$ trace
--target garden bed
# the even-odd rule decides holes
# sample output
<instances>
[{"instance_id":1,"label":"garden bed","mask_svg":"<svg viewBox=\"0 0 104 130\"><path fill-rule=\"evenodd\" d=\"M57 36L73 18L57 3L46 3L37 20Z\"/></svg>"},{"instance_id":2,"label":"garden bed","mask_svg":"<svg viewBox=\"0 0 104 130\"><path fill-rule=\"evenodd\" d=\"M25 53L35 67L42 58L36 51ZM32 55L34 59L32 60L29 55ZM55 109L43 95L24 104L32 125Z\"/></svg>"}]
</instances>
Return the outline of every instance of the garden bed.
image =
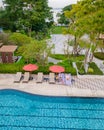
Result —
<instances>
[{"instance_id":1,"label":"garden bed","mask_svg":"<svg viewBox=\"0 0 104 130\"><path fill-rule=\"evenodd\" d=\"M82 62L78 62L76 63L79 73L80 74L84 74L97 75L103 75L103 73L94 62L90 63L89 64L89 68L93 70L94 71L85 73L84 66ZM82 67L82 68L81 69L81 67Z\"/></svg>"},{"instance_id":2,"label":"garden bed","mask_svg":"<svg viewBox=\"0 0 104 130\"><path fill-rule=\"evenodd\" d=\"M102 52L98 52L94 53L94 56L99 59L102 60L104 60L104 53Z\"/></svg>"}]
</instances>

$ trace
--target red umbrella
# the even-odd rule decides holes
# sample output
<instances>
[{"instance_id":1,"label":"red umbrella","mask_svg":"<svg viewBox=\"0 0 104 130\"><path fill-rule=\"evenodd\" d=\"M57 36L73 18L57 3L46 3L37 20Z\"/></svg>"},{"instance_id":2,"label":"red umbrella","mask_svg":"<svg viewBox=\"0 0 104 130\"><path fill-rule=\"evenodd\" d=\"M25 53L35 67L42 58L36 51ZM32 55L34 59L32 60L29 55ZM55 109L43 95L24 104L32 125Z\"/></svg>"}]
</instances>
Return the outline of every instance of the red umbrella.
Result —
<instances>
[{"instance_id":1,"label":"red umbrella","mask_svg":"<svg viewBox=\"0 0 104 130\"><path fill-rule=\"evenodd\" d=\"M23 70L32 72L33 71L38 69L38 66L34 64L27 64L29 65L25 65L23 68Z\"/></svg>"},{"instance_id":2,"label":"red umbrella","mask_svg":"<svg viewBox=\"0 0 104 130\"><path fill-rule=\"evenodd\" d=\"M64 67L56 65L52 65L54 66L50 66L49 69L51 71L55 73L60 73L65 71Z\"/></svg>"}]
</instances>

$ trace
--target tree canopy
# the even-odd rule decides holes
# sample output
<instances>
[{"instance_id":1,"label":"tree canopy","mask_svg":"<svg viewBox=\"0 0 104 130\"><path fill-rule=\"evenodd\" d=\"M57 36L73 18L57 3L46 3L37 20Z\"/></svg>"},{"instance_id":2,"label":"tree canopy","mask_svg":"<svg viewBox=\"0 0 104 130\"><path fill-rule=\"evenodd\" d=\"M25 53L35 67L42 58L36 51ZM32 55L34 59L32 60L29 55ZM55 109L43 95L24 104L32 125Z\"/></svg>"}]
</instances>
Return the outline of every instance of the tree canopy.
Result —
<instances>
[{"instance_id":1,"label":"tree canopy","mask_svg":"<svg viewBox=\"0 0 104 130\"><path fill-rule=\"evenodd\" d=\"M44 36L47 32L47 30L51 25L53 21L52 12L51 13L51 8L48 7L48 0L17 0L4 0L3 2L5 7L4 10L0 10L2 11L2 15L0 15L0 18L1 20L5 18L6 19L7 29L9 29L13 31L19 30L20 31L23 33L27 33L30 37L32 33L30 32L34 31L34 34L37 35L38 35L39 32L43 33ZM5 24L4 24L0 22L1 26L5 27Z\"/></svg>"},{"instance_id":2,"label":"tree canopy","mask_svg":"<svg viewBox=\"0 0 104 130\"><path fill-rule=\"evenodd\" d=\"M75 20L75 22L74 22L76 26L78 31L81 29L83 32L84 33L89 33L87 34L95 33L97 34L104 33L104 24L102 24L104 20L104 1L102 0L83 0L79 1L76 5L73 5L72 9L69 13L67 10L66 15L68 18L72 18L72 16Z\"/></svg>"},{"instance_id":3,"label":"tree canopy","mask_svg":"<svg viewBox=\"0 0 104 130\"><path fill-rule=\"evenodd\" d=\"M48 62L48 57L51 53L51 49L53 48L53 45L47 45L47 42L43 40L40 41L36 40L31 40L31 43L30 44L26 44L22 46L18 49L18 53L22 54L23 58L24 57L27 62L31 61L32 59L37 61L38 64L42 65L46 65Z\"/></svg>"},{"instance_id":4,"label":"tree canopy","mask_svg":"<svg viewBox=\"0 0 104 130\"><path fill-rule=\"evenodd\" d=\"M71 11L67 11L65 12L65 16L69 18L70 20L69 29L68 27L67 33L71 34L75 36L75 44L74 44L76 49L74 50L78 50L77 49L80 44L80 43L79 39L85 34L89 34L88 35L90 39L90 43L89 41L90 46L88 50L87 51L85 58L86 56L86 60L88 55L89 57L89 53L94 53L95 50L97 46L101 44L99 41L99 36L100 34L104 34L104 23L103 25L104 17L104 1L102 0L81 0L77 2L78 3L72 6L72 10ZM86 46L86 42L83 43L85 43L84 45ZM104 47L104 44L103 45Z\"/></svg>"},{"instance_id":5,"label":"tree canopy","mask_svg":"<svg viewBox=\"0 0 104 130\"><path fill-rule=\"evenodd\" d=\"M67 5L69 6L65 6L62 10L60 14L59 12L57 15L59 17L58 22L60 24L68 25L69 24L69 20L66 16L65 18L64 12L65 14L65 11L70 11L72 9L72 5Z\"/></svg>"}]
</instances>

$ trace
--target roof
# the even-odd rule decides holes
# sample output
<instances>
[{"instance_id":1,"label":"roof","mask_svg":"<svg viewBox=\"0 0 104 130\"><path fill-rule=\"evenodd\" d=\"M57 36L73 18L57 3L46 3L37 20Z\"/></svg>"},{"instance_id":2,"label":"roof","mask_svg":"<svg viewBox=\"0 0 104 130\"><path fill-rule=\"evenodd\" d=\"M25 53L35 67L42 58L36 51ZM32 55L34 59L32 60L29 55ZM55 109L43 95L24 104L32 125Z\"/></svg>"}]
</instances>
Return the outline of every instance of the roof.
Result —
<instances>
[{"instance_id":1,"label":"roof","mask_svg":"<svg viewBox=\"0 0 104 130\"><path fill-rule=\"evenodd\" d=\"M17 48L17 46L11 45L4 45L0 48L0 52L14 52Z\"/></svg>"}]
</instances>

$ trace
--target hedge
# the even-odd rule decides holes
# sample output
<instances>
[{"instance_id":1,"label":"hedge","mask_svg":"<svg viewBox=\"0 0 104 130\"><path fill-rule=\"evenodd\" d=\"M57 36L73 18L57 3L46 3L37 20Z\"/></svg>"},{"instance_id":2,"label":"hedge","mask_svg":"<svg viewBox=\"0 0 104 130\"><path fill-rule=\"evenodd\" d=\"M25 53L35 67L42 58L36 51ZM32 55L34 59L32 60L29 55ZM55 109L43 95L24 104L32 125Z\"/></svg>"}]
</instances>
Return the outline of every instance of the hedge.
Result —
<instances>
[{"instance_id":1,"label":"hedge","mask_svg":"<svg viewBox=\"0 0 104 130\"><path fill-rule=\"evenodd\" d=\"M84 66L83 67L82 62L77 62L77 67L80 74L86 74L99 75L103 75L103 73L94 62L90 63L89 64L89 68L92 68L94 70L92 71L94 72L90 73L91 72L85 73ZM81 67L82 65L82 69Z\"/></svg>"},{"instance_id":2,"label":"hedge","mask_svg":"<svg viewBox=\"0 0 104 130\"><path fill-rule=\"evenodd\" d=\"M104 53L102 52L98 52L94 53L94 56L99 59L102 60L104 60Z\"/></svg>"}]
</instances>

